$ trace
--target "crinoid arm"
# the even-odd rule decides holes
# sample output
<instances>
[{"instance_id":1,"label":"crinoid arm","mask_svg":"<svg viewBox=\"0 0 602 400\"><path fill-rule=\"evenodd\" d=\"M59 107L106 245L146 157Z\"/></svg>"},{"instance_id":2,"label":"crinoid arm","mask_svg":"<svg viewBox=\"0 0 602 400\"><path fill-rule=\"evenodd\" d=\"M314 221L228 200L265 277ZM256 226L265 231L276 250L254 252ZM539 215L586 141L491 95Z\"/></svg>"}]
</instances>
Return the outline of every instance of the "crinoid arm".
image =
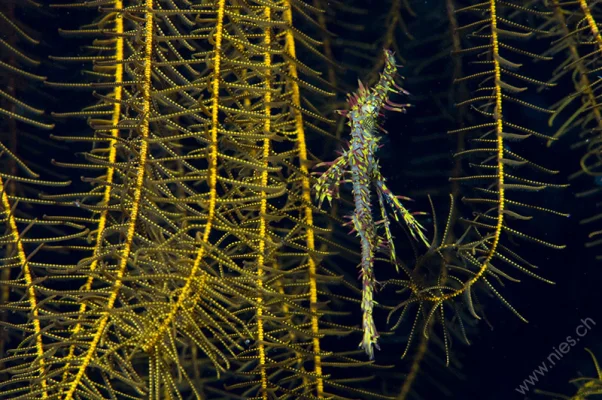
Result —
<instances>
[{"instance_id":1,"label":"crinoid arm","mask_svg":"<svg viewBox=\"0 0 602 400\"><path fill-rule=\"evenodd\" d=\"M547 177L559 176L558 171L546 168L520 154L538 140L552 140L549 136L534 129L533 121L541 115L552 115L554 111L528 102L529 97L524 94L535 88L547 89L550 84L527 76L518 61L524 56L538 62L551 61L550 57L522 50L523 43L509 45L510 37L531 37L535 40L546 32L518 23L525 18L532 18L538 11L531 4L517 10L513 4L501 1L490 1L475 5L469 5L452 11L467 24L457 29L458 37L466 35L466 42L460 41L453 53L474 64L475 70L469 75L458 74L454 82L462 89L461 101L456 103L460 115L465 115L457 128L447 131L458 138L458 150L454 155L459 169L448 179L455 185L454 196L462 199L463 206L455 208L452 200L443 238L434 240L433 250L419 258L412 272L420 276L419 284L413 287L411 282L400 282L404 296L396 310L400 311L400 319L412 320L406 354L414 336L420 331L425 338L434 330L442 336L446 359L449 364L451 340L455 337L449 333L458 326L456 321L485 319L484 310L479 304L482 294L496 299L520 320L528 321L504 294L505 281L519 283L515 271L548 284L554 283L538 274L537 267L514 250L523 241L558 250L566 246L541 239L529 232L537 226L529 222L535 213L547 213L567 218L567 214L537 205L534 201L540 192L561 189L568 186ZM527 109L539 116L521 119L514 110ZM513 27L511 31L499 30L502 24ZM469 342L462 327L460 336L464 342ZM541 13L535 18L546 18L549 14ZM513 151L507 144L512 141ZM469 217L464 209L470 209ZM533 193L527 196L520 192Z\"/></svg>"}]
</instances>

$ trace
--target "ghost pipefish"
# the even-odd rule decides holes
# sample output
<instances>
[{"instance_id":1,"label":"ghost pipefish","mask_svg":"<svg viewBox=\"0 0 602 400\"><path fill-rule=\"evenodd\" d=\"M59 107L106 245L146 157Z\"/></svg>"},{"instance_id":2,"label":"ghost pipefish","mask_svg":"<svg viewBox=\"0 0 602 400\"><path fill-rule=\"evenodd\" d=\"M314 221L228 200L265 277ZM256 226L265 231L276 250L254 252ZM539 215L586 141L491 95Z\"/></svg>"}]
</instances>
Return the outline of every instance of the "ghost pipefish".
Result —
<instances>
[{"instance_id":1,"label":"ghost pipefish","mask_svg":"<svg viewBox=\"0 0 602 400\"><path fill-rule=\"evenodd\" d=\"M377 250L383 250L389 253L391 261L399 271L399 264L396 258L387 205L397 222L403 221L414 239L419 240L429 246L424 229L414 217L421 212L409 212L400 201L410 199L406 197L394 195L385 183L386 179L382 176L376 153L379 147L380 136L377 131L387 132L378 125L378 117L383 115L381 109L400 112L404 112L409 105L394 103L389 98L389 93L409 94L394 81L397 71L393 52L385 49L385 65L378 82L373 88L366 88L360 80L358 91L348 95L349 110L337 111L348 118L347 125L351 127L351 137L348 148L334 161L318 163L316 167L328 166L327 170L321 173L314 186L319 206L326 198L330 204L333 197L338 197L339 184L344 183L351 183L354 203L354 213L347 217L350 221L344 225L352 225L352 231L360 238L361 248L360 277L362 284L362 302L361 300L363 337L359 345L367 354L370 359L374 359L374 347L378 348L378 335L372 314L375 302L373 295L377 282L373 271L374 255ZM376 190L382 220L374 222L370 195L371 185ZM377 231L382 227L384 237ZM351 179L345 179L346 173Z\"/></svg>"}]
</instances>

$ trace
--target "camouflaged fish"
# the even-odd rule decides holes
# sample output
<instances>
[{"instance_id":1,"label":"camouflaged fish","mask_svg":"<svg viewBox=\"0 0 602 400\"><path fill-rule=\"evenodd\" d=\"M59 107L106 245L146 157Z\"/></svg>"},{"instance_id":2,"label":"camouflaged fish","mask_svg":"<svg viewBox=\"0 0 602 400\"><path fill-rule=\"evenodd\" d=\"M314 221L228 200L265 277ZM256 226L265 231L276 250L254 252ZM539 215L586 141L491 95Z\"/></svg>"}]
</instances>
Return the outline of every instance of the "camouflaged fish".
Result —
<instances>
[{"instance_id":1,"label":"camouflaged fish","mask_svg":"<svg viewBox=\"0 0 602 400\"><path fill-rule=\"evenodd\" d=\"M351 139L348 148L334 161L321 163L316 166L330 166L327 170L321 174L314 187L319 204L325 199L331 202L333 197L337 197L340 183L351 183L355 209L347 224L354 226L352 230L360 238L361 250L360 277L362 281L362 296L361 307L363 314L363 338L359 345L368 355L370 359L374 358L374 347L378 348L378 335L372 315L374 302L373 295L376 283L373 268L375 252L380 249L389 253L391 261L398 268L399 264L396 258L387 205L391 210L396 221L403 221L413 237L430 246L422 228L413 215L425 213L411 213L402 205L401 200L411 200L406 197L394 195L385 184L386 179L381 175L376 152L379 147L379 130L385 132L377 123L378 117L383 115L381 109L404 112L408 104L397 104L388 99L389 93L408 93L395 83L397 68L393 52L385 50L385 66L378 82L373 88L367 88L359 81L359 92L348 95L349 110L337 111L349 119L348 124L351 128ZM376 192L381 214L381 221L373 221L370 191L373 186ZM384 237L378 233L381 228L384 233Z\"/></svg>"}]
</instances>

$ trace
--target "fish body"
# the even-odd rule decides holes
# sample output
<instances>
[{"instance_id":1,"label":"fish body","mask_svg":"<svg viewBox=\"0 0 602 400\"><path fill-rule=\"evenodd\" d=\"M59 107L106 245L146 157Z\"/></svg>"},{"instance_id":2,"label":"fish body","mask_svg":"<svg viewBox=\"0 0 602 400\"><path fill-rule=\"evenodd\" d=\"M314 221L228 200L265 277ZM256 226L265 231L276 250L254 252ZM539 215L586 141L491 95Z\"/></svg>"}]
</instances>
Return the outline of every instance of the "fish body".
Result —
<instances>
[{"instance_id":1,"label":"fish body","mask_svg":"<svg viewBox=\"0 0 602 400\"><path fill-rule=\"evenodd\" d=\"M398 267L387 208L391 209L395 220L399 222L403 221L415 239L419 239L429 247L423 228L414 217L415 213L410 213L401 203L400 198L407 199L406 197L396 196L386 186L386 179L382 176L376 153L378 151L380 138L379 131L387 132L377 125L383 109L404 112L408 104L399 104L388 100L389 93L409 94L395 83L397 68L392 51L385 50L385 66L378 83L372 88L366 88L359 80L357 93L353 93L348 96L350 109L338 112L348 117L348 124L351 128L351 137L348 149L344 150L340 157L331 162L321 163L316 166L330 166L318 179L314 187L319 205L326 199L330 202L337 197L340 183L351 181L354 206L354 213L348 217L355 233L359 238L361 246L360 278L362 283L362 299L361 303L363 336L359 346L366 352L370 359L374 359L374 348L378 348L378 334L372 314L375 302L374 297L377 281L374 274L374 259L376 251L383 249L388 252L392 263ZM371 195L372 188L376 192L382 219L374 222ZM378 233L381 226L384 236ZM345 175L351 175L347 180Z\"/></svg>"}]
</instances>

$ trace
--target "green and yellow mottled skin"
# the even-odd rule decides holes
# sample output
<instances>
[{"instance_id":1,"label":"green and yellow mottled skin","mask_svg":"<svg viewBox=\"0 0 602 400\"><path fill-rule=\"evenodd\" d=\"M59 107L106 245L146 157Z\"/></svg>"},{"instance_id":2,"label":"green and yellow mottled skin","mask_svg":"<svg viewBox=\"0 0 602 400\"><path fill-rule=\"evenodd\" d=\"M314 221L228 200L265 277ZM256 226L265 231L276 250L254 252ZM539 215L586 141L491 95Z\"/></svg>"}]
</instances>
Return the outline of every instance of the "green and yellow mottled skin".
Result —
<instances>
[{"instance_id":1,"label":"green and yellow mottled skin","mask_svg":"<svg viewBox=\"0 0 602 400\"><path fill-rule=\"evenodd\" d=\"M429 245L422 227L399 200L408 198L394 195L387 187L375 154L379 147L380 136L376 133L379 128L377 121L382 109L403 112L408 105L393 103L388 98L389 92L408 94L394 82L397 69L393 53L385 49L385 66L378 82L373 88L367 88L359 81L359 92L349 95L350 111L339 111L349 119L348 124L351 128L351 138L348 149L335 161L318 164L320 166L329 165L328 170L321 175L315 185L316 195L320 205L325 198L331 203L333 196L338 196L338 187L341 182L351 182L355 208L354 213L348 218L361 242L361 253L360 274L362 283L363 338L360 344L370 358L374 358L374 347L378 348L378 335L372 314L375 301L373 297L376 281L373 270L374 254L380 248L389 252L392 263L398 266L390 225L385 203L391 208L396 221L403 220L413 237ZM379 203L382 218L379 222L373 220L370 193L371 185L374 185ZM384 237L378 234L378 229L381 225L384 229ZM343 179L346 174L350 175L350 179Z\"/></svg>"}]
</instances>

